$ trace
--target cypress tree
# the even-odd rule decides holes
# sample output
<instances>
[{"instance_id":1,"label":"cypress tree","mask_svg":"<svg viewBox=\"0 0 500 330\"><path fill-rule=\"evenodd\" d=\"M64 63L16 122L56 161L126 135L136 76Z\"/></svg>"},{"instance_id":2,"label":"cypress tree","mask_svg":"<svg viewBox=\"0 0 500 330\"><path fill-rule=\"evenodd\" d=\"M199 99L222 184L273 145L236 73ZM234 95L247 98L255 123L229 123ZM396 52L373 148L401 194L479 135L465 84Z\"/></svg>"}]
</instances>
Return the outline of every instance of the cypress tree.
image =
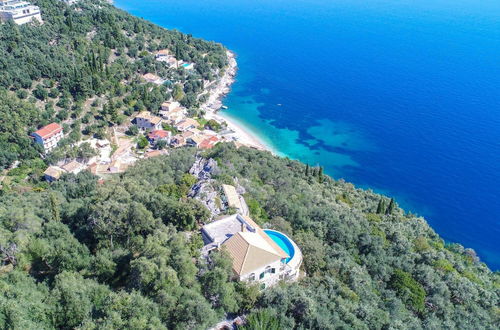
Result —
<instances>
[{"instance_id":1,"label":"cypress tree","mask_svg":"<svg viewBox=\"0 0 500 330\"><path fill-rule=\"evenodd\" d=\"M61 220L60 216L60 212L58 202L56 197L52 192L50 195L50 205L52 216L52 220L56 221L60 221Z\"/></svg>"},{"instance_id":2,"label":"cypress tree","mask_svg":"<svg viewBox=\"0 0 500 330\"><path fill-rule=\"evenodd\" d=\"M385 202L383 198L380 198L377 208L376 212L377 214L381 214L385 213Z\"/></svg>"},{"instance_id":3,"label":"cypress tree","mask_svg":"<svg viewBox=\"0 0 500 330\"><path fill-rule=\"evenodd\" d=\"M323 181L323 169L320 165L318 172L318 180L321 184Z\"/></svg>"},{"instance_id":4,"label":"cypress tree","mask_svg":"<svg viewBox=\"0 0 500 330\"><path fill-rule=\"evenodd\" d=\"M306 168L305 173L306 176L309 176L309 171L310 169L308 164L306 164Z\"/></svg>"},{"instance_id":5,"label":"cypress tree","mask_svg":"<svg viewBox=\"0 0 500 330\"><path fill-rule=\"evenodd\" d=\"M390 202L388 208L387 206L386 214L392 214L395 208L395 203L393 198L391 198Z\"/></svg>"}]
</instances>

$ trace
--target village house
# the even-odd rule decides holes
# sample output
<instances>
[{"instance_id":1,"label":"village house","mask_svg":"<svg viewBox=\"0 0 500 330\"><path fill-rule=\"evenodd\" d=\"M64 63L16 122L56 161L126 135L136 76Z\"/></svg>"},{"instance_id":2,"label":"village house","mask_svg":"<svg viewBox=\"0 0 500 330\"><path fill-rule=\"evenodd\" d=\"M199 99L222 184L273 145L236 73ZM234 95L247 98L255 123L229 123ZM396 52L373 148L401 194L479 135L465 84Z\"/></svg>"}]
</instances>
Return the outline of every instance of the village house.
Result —
<instances>
[{"instance_id":1,"label":"village house","mask_svg":"<svg viewBox=\"0 0 500 330\"><path fill-rule=\"evenodd\" d=\"M143 79L150 83L154 83L155 84L160 85L164 83L164 80L159 77L158 76L151 73L147 73L143 75Z\"/></svg>"},{"instance_id":2,"label":"village house","mask_svg":"<svg viewBox=\"0 0 500 330\"><path fill-rule=\"evenodd\" d=\"M162 121L160 117L152 115L149 111L144 111L140 113L135 117L135 121L138 128L143 129L159 130L162 128L161 125L161 121Z\"/></svg>"},{"instance_id":3,"label":"village house","mask_svg":"<svg viewBox=\"0 0 500 330\"><path fill-rule=\"evenodd\" d=\"M214 147L220 140L217 136L211 136L205 139L197 146L201 149L210 149Z\"/></svg>"},{"instance_id":4,"label":"village house","mask_svg":"<svg viewBox=\"0 0 500 330\"><path fill-rule=\"evenodd\" d=\"M170 51L167 49L164 49L157 51L155 55L155 59L158 61L166 61L170 56L171 58Z\"/></svg>"},{"instance_id":5,"label":"village house","mask_svg":"<svg viewBox=\"0 0 500 330\"><path fill-rule=\"evenodd\" d=\"M64 172L65 171L60 168L55 166L49 166L44 172L44 179L49 182L53 182L58 180Z\"/></svg>"},{"instance_id":6,"label":"village house","mask_svg":"<svg viewBox=\"0 0 500 330\"><path fill-rule=\"evenodd\" d=\"M205 138L203 136L195 134L192 134L190 137L186 138L186 141L188 145L195 147L199 147L199 145L203 142ZM184 132L187 133L191 133L189 130L188 132Z\"/></svg>"},{"instance_id":7,"label":"village house","mask_svg":"<svg viewBox=\"0 0 500 330\"><path fill-rule=\"evenodd\" d=\"M186 138L179 134L177 134L171 138L170 145L175 148L182 147L186 145Z\"/></svg>"},{"instance_id":8,"label":"village house","mask_svg":"<svg viewBox=\"0 0 500 330\"><path fill-rule=\"evenodd\" d=\"M183 120L176 124L176 129L182 132L195 128L198 128L200 125L197 121L191 118L187 118Z\"/></svg>"},{"instance_id":9,"label":"village house","mask_svg":"<svg viewBox=\"0 0 500 330\"><path fill-rule=\"evenodd\" d=\"M178 62L175 57L171 56L169 57L165 60L163 61L167 66L167 67L171 68L173 67L177 67L178 63Z\"/></svg>"},{"instance_id":10,"label":"village house","mask_svg":"<svg viewBox=\"0 0 500 330\"><path fill-rule=\"evenodd\" d=\"M176 101L166 101L161 104L161 110L170 112L171 111L179 107L180 107L180 103Z\"/></svg>"},{"instance_id":11,"label":"village house","mask_svg":"<svg viewBox=\"0 0 500 330\"><path fill-rule=\"evenodd\" d=\"M57 145L59 141L63 138L63 127L56 123L52 123L36 131L31 135L35 140L36 143L42 145L45 153L51 152Z\"/></svg>"},{"instance_id":12,"label":"village house","mask_svg":"<svg viewBox=\"0 0 500 330\"><path fill-rule=\"evenodd\" d=\"M15 23L19 25L25 24L30 22L37 21L43 24L40 8L30 3L25 1L13 0L0 0L0 21L5 22L11 20Z\"/></svg>"},{"instance_id":13,"label":"village house","mask_svg":"<svg viewBox=\"0 0 500 330\"><path fill-rule=\"evenodd\" d=\"M75 174L75 175L82 171L84 169L84 165L74 160L70 162L61 167L64 170L69 173Z\"/></svg>"},{"instance_id":14,"label":"village house","mask_svg":"<svg viewBox=\"0 0 500 330\"><path fill-rule=\"evenodd\" d=\"M163 140L168 144L170 143L171 133L170 131L162 130L153 130L147 134L147 137L148 139L153 145L157 143L158 141Z\"/></svg>"},{"instance_id":15,"label":"village house","mask_svg":"<svg viewBox=\"0 0 500 330\"><path fill-rule=\"evenodd\" d=\"M233 274L238 280L253 283L259 283L261 289L275 285L281 280L294 281L298 279L300 266L302 261L302 255L297 245L285 234L272 230L262 230L251 218L239 214L235 214L206 225L200 230L205 244L201 254L208 255L212 250L221 249L226 251L231 258Z\"/></svg>"},{"instance_id":16,"label":"village house","mask_svg":"<svg viewBox=\"0 0 500 330\"><path fill-rule=\"evenodd\" d=\"M173 125L177 124L181 121L186 118L186 114L187 112L185 108L181 107L177 107L170 111L168 111L160 110L159 114L169 123Z\"/></svg>"}]
</instances>

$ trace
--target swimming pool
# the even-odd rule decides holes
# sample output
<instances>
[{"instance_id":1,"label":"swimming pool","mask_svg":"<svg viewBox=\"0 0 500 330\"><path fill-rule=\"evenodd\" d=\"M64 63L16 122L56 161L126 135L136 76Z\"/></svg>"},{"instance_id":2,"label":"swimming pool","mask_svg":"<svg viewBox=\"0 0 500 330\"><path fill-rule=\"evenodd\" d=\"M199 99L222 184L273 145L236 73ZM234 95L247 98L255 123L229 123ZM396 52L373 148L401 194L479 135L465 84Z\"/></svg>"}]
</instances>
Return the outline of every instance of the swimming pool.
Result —
<instances>
[{"instance_id":1,"label":"swimming pool","mask_svg":"<svg viewBox=\"0 0 500 330\"><path fill-rule=\"evenodd\" d=\"M295 254L295 250L293 245L289 238L285 235L279 232L272 230L267 229L263 231L289 255L289 258L285 259L285 263L287 263L293 258Z\"/></svg>"}]
</instances>

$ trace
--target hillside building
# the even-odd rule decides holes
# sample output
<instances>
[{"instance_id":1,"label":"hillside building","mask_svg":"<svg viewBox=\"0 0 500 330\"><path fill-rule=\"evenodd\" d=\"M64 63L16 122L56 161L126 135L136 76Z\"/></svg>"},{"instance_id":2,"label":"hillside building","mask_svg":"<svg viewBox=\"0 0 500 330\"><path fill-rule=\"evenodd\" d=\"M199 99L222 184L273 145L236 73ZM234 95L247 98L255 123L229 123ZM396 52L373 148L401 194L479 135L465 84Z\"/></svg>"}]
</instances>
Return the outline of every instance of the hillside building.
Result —
<instances>
[{"instance_id":1,"label":"hillside building","mask_svg":"<svg viewBox=\"0 0 500 330\"><path fill-rule=\"evenodd\" d=\"M19 25L20 25L36 21L43 23L40 8L26 1L12 0L0 0L0 20L3 22L10 20Z\"/></svg>"},{"instance_id":2,"label":"hillside building","mask_svg":"<svg viewBox=\"0 0 500 330\"><path fill-rule=\"evenodd\" d=\"M52 123L32 133L32 137L34 138L36 143L42 145L45 153L51 152L57 145L59 141L63 138L63 127L56 123Z\"/></svg>"}]
</instances>

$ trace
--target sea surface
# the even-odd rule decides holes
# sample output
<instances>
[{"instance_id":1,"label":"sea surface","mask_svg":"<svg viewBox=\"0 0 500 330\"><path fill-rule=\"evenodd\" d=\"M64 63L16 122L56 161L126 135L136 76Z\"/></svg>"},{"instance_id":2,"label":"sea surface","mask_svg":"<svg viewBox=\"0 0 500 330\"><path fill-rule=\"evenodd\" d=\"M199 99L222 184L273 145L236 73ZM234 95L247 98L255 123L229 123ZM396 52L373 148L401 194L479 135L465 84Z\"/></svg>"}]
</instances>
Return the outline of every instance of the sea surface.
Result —
<instances>
[{"instance_id":1,"label":"sea surface","mask_svg":"<svg viewBox=\"0 0 500 330\"><path fill-rule=\"evenodd\" d=\"M324 167L330 175L394 197L405 209L424 216L444 239L473 248L492 269L500 270L500 0L175 0L116 0L114 5L162 26L221 43L237 53L239 66L237 81L224 103L230 107L224 113L258 134L281 155Z\"/></svg>"}]
</instances>

